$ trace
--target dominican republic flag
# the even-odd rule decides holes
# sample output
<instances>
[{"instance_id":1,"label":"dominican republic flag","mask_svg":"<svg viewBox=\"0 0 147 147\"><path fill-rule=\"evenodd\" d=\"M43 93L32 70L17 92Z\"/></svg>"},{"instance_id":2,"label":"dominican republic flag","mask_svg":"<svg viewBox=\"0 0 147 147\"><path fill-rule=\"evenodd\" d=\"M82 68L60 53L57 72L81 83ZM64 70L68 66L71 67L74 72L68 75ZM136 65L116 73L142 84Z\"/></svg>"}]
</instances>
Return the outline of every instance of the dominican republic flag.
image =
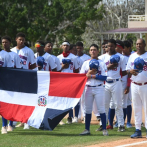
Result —
<instances>
[{"instance_id":1,"label":"dominican republic flag","mask_svg":"<svg viewBox=\"0 0 147 147\"><path fill-rule=\"evenodd\" d=\"M69 111L76 106L80 99L82 95L87 79L85 74L65 73L54 72L42 71L37 71L21 69L0 68L0 113L5 119L9 120L22 122L27 123L31 126L39 129L48 130L53 130Z\"/></svg>"}]
</instances>

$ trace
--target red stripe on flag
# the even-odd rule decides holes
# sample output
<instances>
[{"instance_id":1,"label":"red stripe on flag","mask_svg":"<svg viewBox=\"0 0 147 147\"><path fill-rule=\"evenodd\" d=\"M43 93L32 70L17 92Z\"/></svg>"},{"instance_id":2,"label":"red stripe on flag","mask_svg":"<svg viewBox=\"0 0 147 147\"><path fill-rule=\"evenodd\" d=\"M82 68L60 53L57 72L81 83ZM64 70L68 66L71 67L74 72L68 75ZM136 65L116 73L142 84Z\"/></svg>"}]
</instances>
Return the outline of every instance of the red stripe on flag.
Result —
<instances>
[{"instance_id":1,"label":"red stripe on flag","mask_svg":"<svg viewBox=\"0 0 147 147\"><path fill-rule=\"evenodd\" d=\"M0 115L2 115L5 119L13 121L17 121L25 123L27 123L27 122L29 118L33 112L35 108L34 106L28 106L13 104L6 103L4 102L0 102Z\"/></svg>"},{"instance_id":2,"label":"red stripe on flag","mask_svg":"<svg viewBox=\"0 0 147 147\"><path fill-rule=\"evenodd\" d=\"M84 74L68 73L51 72L50 73L50 84L49 91L48 95L51 96L63 97L76 98L80 98L83 92L87 79L86 75Z\"/></svg>"}]
</instances>

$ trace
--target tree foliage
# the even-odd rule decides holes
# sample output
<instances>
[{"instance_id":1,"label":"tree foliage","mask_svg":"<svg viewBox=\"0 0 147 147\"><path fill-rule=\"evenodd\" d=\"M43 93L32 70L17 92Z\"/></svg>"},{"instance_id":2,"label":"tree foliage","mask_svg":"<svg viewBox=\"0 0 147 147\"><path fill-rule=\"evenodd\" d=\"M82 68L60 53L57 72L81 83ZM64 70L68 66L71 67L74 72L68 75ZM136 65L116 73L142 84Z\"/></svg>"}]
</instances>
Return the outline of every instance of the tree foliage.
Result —
<instances>
[{"instance_id":1,"label":"tree foliage","mask_svg":"<svg viewBox=\"0 0 147 147\"><path fill-rule=\"evenodd\" d=\"M33 43L37 40L39 39L44 40L49 40L55 42L55 41L59 43L63 40L68 40L72 42L74 42L78 40L81 40L81 34L83 34L87 25L87 21L93 20L98 19L96 20L101 20L103 15L104 10L103 7L98 7L99 3L103 0L24 0L4 0L6 1L0 0L0 11L1 9L0 18L0 36L6 35L6 34L10 36L14 41L15 39L15 35L19 32L24 32L27 36L27 40Z\"/></svg>"}]
</instances>

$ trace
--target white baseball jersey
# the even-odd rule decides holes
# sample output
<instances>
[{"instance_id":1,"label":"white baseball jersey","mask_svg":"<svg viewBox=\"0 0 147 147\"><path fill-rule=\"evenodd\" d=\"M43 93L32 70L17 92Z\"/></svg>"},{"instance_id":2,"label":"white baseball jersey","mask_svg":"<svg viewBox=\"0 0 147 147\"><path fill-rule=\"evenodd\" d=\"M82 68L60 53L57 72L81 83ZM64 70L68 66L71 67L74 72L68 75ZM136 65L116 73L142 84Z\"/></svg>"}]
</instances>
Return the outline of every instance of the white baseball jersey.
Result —
<instances>
[{"instance_id":1,"label":"white baseball jersey","mask_svg":"<svg viewBox=\"0 0 147 147\"><path fill-rule=\"evenodd\" d=\"M81 55L83 56L79 56L80 58L83 62L87 60L91 59L91 57L85 54Z\"/></svg>"},{"instance_id":2,"label":"white baseball jersey","mask_svg":"<svg viewBox=\"0 0 147 147\"><path fill-rule=\"evenodd\" d=\"M107 70L107 80L117 79L121 78L120 72L120 68L122 71L125 71L126 65L125 64L123 55L119 54L121 53L117 53L114 55L119 55L120 57L120 62L119 60L118 64L117 68L116 68L112 70ZM107 52L106 54L99 56L98 58L105 62L106 66L110 63L110 59L111 55L110 56Z\"/></svg>"},{"instance_id":3,"label":"white baseball jersey","mask_svg":"<svg viewBox=\"0 0 147 147\"><path fill-rule=\"evenodd\" d=\"M98 70L98 74L105 76L106 76L106 67L105 63L101 60L98 60L99 64ZM103 81L94 79L87 79L86 85L95 86L100 85L98 84L103 84ZM90 60L88 60L84 62L80 71L80 73L85 73L86 74L88 72L89 68L89 64Z\"/></svg>"},{"instance_id":4,"label":"white baseball jersey","mask_svg":"<svg viewBox=\"0 0 147 147\"><path fill-rule=\"evenodd\" d=\"M60 63L61 66L62 64L62 59L70 59L71 60L71 64L69 64L69 68L65 69L64 68L61 72L73 73L74 68L75 69L78 69L79 67L77 58L74 54L70 53L67 57L64 57L63 54L58 55L57 58L59 59Z\"/></svg>"},{"instance_id":5,"label":"white baseball jersey","mask_svg":"<svg viewBox=\"0 0 147 147\"><path fill-rule=\"evenodd\" d=\"M137 76L132 75L131 80L134 82L139 83L143 83L147 82L147 52L143 53L145 54L139 55L138 55L136 51L135 53L131 54L128 61L127 65L126 70L129 70L134 69L134 61L137 57L141 57L146 63L146 65L144 65L143 70L141 73L140 74L139 72Z\"/></svg>"},{"instance_id":6,"label":"white baseball jersey","mask_svg":"<svg viewBox=\"0 0 147 147\"><path fill-rule=\"evenodd\" d=\"M44 62L42 70L45 71L49 71L51 68L51 70L56 68L57 66L54 61L54 60L50 54L49 53L45 53L42 57L43 57L45 61ZM35 53L35 58L37 58L38 57L38 53ZM36 64L37 64L37 63L36 62Z\"/></svg>"},{"instance_id":7,"label":"white baseball jersey","mask_svg":"<svg viewBox=\"0 0 147 147\"><path fill-rule=\"evenodd\" d=\"M21 60L17 53L13 52L8 52L11 57L11 62L12 60L13 67L20 68L22 68Z\"/></svg>"},{"instance_id":8,"label":"white baseball jersey","mask_svg":"<svg viewBox=\"0 0 147 147\"><path fill-rule=\"evenodd\" d=\"M90 59L91 59L91 57L85 54L81 55L83 56L77 56L79 66L79 70L81 70L81 68L84 62Z\"/></svg>"},{"instance_id":9,"label":"white baseball jersey","mask_svg":"<svg viewBox=\"0 0 147 147\"><path fill-rule=\"evenodd\" d=\"M0 52L0 67L13 67L13 66L12 62L11 57L6 51L2 50Z\"/></svg>"},{"instance_id":10,"label":"white baseball jersey","mask_svg":"<svg viewBox=\"0 0 147 147\"><path fill-rule=\"evenodd\" d=\"M21 62L23 69L29 69L29 64L33 64L37 61L35 61L34 52L31 50L33 49L31 49L26 46L25 47L19 50L15 47L10 50L18 54L21 60Z\"/></svg>"},{"instance_id":11,"label":"white baseball jersey","mask_svg":"<svg viewBox=\"0 0 147 147\"><path fill-rule=\"evenodd\" d=\"M56 56L52 55L51 55L54 60L55 63L57 67L57 71L60 71L61 69L60 61L59 60Z\"/></svg>"},{"instance_id":12,"label":"white baseball jersey","mask_svg":"<svg viewBox=\"0 0 147 147\"><path fill-rule=\"evenodd\" d=\"M126 67L128 62L129 56L125 56L124 54L123 58L124 56L124 61ZM127 82L128 75L122 76L122 79L121 80L125 82Z\"/></svg>"}]
</instances>

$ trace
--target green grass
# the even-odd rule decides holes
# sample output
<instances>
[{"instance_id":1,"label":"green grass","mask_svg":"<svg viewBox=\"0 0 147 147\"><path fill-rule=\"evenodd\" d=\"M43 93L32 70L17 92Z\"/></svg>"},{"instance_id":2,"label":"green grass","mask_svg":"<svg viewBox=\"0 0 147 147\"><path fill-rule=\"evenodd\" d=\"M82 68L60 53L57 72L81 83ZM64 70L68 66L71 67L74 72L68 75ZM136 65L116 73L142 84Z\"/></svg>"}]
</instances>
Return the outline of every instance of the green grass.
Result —
<instances>
[{"instance_id":1,"label":"green grass","mask_svg":"<svg viewBox=\"0 0 147 147\"><path fill-rule=\"evenodd\" d=\"M134 134L134 128L128 129L127 128L125 132L117 132L117 129L111 130L109 132L109 136L104 136L103 137L102 132L95 132L95 131L98 127L98 125L91 125L91 135L89 136L79 136L79 132L80 134L84 129L84 124L83 124L77 123L79 124L67 124L62 126L58 125L53 131L44 131L33 128L32 128L29 130L23 130L23 128L17 128L12 132L8 132L8 134L6 134L0 135L0 146L5 147L55 147L76 146L80 146L82 147L86 145L98 144L99 143L112 141L121 139L128 138L133 132ZM0 125L2 125L2 121L0 118ZM141 130L145 132L145 129L144 128Z\"/></svg>"}]
</instances>

